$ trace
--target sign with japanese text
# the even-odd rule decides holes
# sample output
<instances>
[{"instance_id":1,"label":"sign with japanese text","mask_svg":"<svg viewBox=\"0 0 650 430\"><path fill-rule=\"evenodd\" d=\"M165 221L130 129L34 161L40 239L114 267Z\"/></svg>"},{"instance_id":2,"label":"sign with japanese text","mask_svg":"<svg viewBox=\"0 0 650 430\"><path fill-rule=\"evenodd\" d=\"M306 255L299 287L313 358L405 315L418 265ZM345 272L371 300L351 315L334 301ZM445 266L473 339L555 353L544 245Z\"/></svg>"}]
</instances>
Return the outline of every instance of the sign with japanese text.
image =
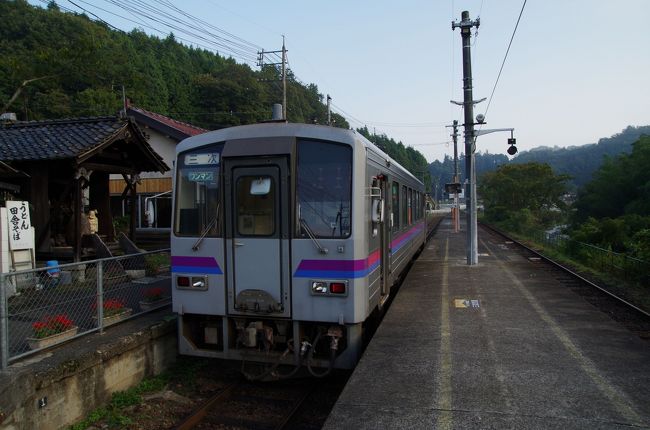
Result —
<instances>
[{"instance_id":1,"label":"sign with japanese text","mask_svg":"<svg viewBox=\"0 0 650 430\"><path fill-rule=\"evenodd\" d=\"M27 201L7 201L6 203L9 235L9 245L12 250L33 248L34 244L33 231L31 227L31 223L29 211L29 205Z\"/></svg>"}]
</instances>

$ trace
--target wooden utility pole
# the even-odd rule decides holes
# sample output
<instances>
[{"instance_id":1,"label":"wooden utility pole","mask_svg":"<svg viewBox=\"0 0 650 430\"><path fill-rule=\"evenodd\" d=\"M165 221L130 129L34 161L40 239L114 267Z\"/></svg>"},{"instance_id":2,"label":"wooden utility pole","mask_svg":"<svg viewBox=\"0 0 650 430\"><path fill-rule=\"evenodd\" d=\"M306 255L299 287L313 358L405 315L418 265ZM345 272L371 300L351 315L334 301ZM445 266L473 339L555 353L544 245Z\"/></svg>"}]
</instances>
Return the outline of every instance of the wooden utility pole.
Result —
<instances>
[{"instance_id":1,"label":"wooden utility pole","mask_svg":"<svg viewBox=\"0 0 650 430\"><path fill-rule=\"evenodd\" d=\"M287 87L286 83L287 65L287 52L285 45L285 38L283 35L283 44L281 50L271 51L267 51L263 50L258 53L258 65L262 69L266 66L274 66L281 65L281 78L283 95L282 110L283 116L283 120L287 121ZM279 52L281 55L281 62L266 62L265 57L269 54L278 54Z\"/></svg>"}]
</instances>

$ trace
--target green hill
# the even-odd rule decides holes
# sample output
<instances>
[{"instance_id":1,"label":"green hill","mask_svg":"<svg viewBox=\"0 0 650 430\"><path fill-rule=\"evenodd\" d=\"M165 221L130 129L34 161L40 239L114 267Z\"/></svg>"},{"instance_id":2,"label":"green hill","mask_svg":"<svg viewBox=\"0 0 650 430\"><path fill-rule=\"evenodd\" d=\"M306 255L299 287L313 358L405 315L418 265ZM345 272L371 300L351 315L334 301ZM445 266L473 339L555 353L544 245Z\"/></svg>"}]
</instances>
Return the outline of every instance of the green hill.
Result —
<instances>
[{"instance_id":1,"label":"green hill","mask_svg":"<svg viewBox=\"0 0 650 430\"><path fill-rule=\"evenodd\" d=\"M106 24L93 21L83 14L63 13L53 2L45 9L29 5L25 0L0 0L0 14L3 18L0 34L3 54L0 58L0 101L5 111L15 112L20 120L35 120L87 116L114 115L122 106L122 87L134 105L209 129L254 123L270 119L272 104L282 101L280 71L270 66L258 71L207 50L183 45L171 35L161 40L136 29L127 33L111 29ZM290 122L326 124L327 112L322 95L315 84L303 84L289 71L287 75L287 115ZM421 153L383 136L379 143L388 154L418 177L426 179L426 161ZM334 112L332 118L336 127L349 128L348 121Z\"/></svg>"},{"instance_id":2,"label":"green hill","mask_svg":"<svg viewBox=\"0 0 650 430\"><path fill-rule=\"evenodd\" d=\"M510 161L504 154L477 153L475 157L477 174L479 181L482 174L495 170L498 166L511 163L522 164L531 162L548 163L556 175L567 174L572 178L569 182L569 186L574 189L581 188L591 180L593 174L603 163L606 157L612 157L631 152L633 143L637 141L643 135L650 135L650 126L637 127L629 126L621 132L608 138L601 138L597 143L565 148L555 147L540 147L527 151L523 151ZM435 182L443 183L451 181L453 174L453 159L447 156L442 162L438 161L429 164L429 170ZM463 179L465 176L464 170L465 166L464 157L460 157L459 166Z\"/></svg>"},{"instance_id":3,"label":"green hill","mask_svg":"<svg viewBox=\"0 0 650 430\"><path fill-rule=\"evenodd\" d=\"M0 99L6 110L16 112L20 120L30 120L115 114L121 107L121 89L123 85L127 96L135 105L210 129L257 122L270 119L271 105L282 101L281 86L277 81L281 75L275 68L267 68L261 72L206 50L182 45L171 35L162 39L134 30L128 33L116 31L83 15L61 12L53 2L47 9L32 6L23 0L0 0L0 14L3 18L0 33L3 54L0 58ZM290 122L326 123L326 107L316 85L303 85L288 73L288 118ZM334 114L336 126L348 128L348 123L342 116ZM30 80L12 104L5 106L23 83Z\"/></svg>"}]
</instances>

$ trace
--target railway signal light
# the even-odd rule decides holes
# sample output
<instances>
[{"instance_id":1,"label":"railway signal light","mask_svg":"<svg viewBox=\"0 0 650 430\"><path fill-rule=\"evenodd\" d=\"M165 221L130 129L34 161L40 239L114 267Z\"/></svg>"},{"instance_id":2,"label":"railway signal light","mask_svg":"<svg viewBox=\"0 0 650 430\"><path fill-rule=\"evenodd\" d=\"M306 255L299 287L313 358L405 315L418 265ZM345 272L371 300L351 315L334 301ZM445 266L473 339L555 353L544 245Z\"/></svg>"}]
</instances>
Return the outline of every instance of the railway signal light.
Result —
<instances>
[{"instance_id":1,"label":"railway signal light","mask_svg":"<svg viewBox=\"0 0 650 430\"><path fill-rule=\"evenodd\" d=\"M517 147L515 146L516 144L516 138L509 138L508 141L508 145L510 145L507 150L508 154L511 155L515 155L518 151Z\"/></svg>"}]
</instances>

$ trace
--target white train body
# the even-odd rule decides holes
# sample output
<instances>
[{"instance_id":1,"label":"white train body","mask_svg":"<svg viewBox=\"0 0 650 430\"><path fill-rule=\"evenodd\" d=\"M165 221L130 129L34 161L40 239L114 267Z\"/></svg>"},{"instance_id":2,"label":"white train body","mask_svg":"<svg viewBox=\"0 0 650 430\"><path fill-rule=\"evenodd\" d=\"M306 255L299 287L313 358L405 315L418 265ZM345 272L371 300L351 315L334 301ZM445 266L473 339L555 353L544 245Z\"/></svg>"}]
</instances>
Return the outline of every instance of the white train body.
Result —
<instances>
[{"instance_id":1,"label":"white train body","mask_svg":"<svg viewBox=\"0 0 650 430\"><path fill-rule=\"evenodd\" d=\"M309 365L352 368L359 359L364 322L389 297L392 286L425 240L424 185L362 136L353 131L316 125L269 123L224 129L189 138L178 144L174 180L174 215L172 233L173 310L178 314L180 354L298 365L309 359Z\"/></svg>"}]
</instances>

